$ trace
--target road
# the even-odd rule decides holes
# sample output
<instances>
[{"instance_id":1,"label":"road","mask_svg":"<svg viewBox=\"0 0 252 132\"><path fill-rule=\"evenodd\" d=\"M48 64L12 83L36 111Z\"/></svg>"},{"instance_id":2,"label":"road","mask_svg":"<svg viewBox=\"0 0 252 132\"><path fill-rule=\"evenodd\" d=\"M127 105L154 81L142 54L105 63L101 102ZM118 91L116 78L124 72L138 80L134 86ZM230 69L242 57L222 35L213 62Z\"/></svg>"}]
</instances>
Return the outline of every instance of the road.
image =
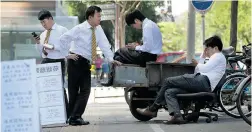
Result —
<instances>
[{"instance_id":1,"label":"road","mask_svg":"<svg viewBox=\"0 0 252 132\"><path fill-rule=\"evenodd\" d=\"M85 126L71 126L52 128L43 128L43 132L169 132L211 132L251 132L250 126L245 123L242 119L235 119L226 115L223 113L219 113L219 121L210 123L206 123L204 117L199 119L198 123L192 123L180 125L169 125L161 124L162 120L167 120L169 116L166 111L162 110L158 113L158 117L150 121L146 122L139 122L132 116L126 103L91 103L93 104L88 104L87 109L83 117L92 124Z\"/></svg>"}]
</instances>

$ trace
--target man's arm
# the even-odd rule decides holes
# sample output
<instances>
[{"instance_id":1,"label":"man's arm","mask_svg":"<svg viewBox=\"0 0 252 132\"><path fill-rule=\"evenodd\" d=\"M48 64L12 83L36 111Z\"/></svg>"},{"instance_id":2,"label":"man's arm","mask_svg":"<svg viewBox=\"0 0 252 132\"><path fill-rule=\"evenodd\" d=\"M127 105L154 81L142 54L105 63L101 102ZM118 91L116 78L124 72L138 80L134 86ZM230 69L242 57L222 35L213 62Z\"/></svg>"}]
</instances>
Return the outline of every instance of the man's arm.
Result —
<instances>
[{"instance_id":1,"label":"man's arm","mask_svg":"<svg viewBox=\"0 0 252 132\"><path fill-rule=\"evenodd\" d=\"M201 64L204 64L205 58L203 57L204 51L200 56L199 62L197 63Z\"/></svg>"},{"instance_id":2,"label":"man's arm","mask_svg":"<svg viewBox=\"0 0 252 132\"><path fill-rule=\"evenodd\" d=\"M201 72L206 72L210 70L211 69L215 68L220 62L221 61L217 54L215 54L211 57L210 57L209 61L205 64L199 63L198 64L196 67L197 70Z\"/></svg>"},{"instance_id":3,"label":"man's arm","mask_svg":"<svg viewBox=\"0 0 252 132\"><path fill-rule=\"evenodd\" d=\"M64 51L68 51L70 48L71 42L77 39L80 33L80 28L77 26L76 26L70 30L65 32L64 34L59 37L59 44L53 48L57 49L62 49Z\"/></svg>"},{"instance_id":4,"label":"man's arm","mask_svg":"<svg viewBox=\"0 0 252 132\"><path fill-rule=\"evenodd\" d=\"M63 48L59 45L61 45L60 38L59 36L58 41L58 42L54 44L54 48L52 49L62 52L63 50ZM60 30L61 35L62 35L68 31L68 29L64 27L61 27L61 32Z\"/></svg>"},{"instance_id":5,"label":"man's arm","mask_svg":"<svg viewBox=\"0 0 252 132\"><path fill-rule=\"evenodd\" d=\"M98 45L104 54L107 59L108 57L109 62L112 62L113 61L113 57L114 55L110 48L111 48L111 45L110 45L108 40L101 26L100 26L97 28L98 32L98 36L100 39L98 41Z\"/></svg>"},{"instance_id":6,"label":"man's arm","mask_svg":"<svg viewBox=\"0 0 252 132\"><path fill-rule=\"evenodd\" d=\"M150 26L146 26L148 27L143 28L143 45L136 46L135 50L139 50L143 51L150 52L153 44L153 38L152 27Z\"/></svg>"},{"instance_id":7,"label":"man's arm","mask_svg":"<svg viewBox=\"0 0 252 132\"><path fill-rule=\"evenodd\" d=\"M42 55L43 45L42 46L43 41L41 40L44 40L44 35L42 34L44 33L40 34L40 39L38 44L36 41L36 49L40 54L41 55Z\"/></svg>"},{"instance_id":8,"label":"man's arm","mask_svg":"<svg viewBox=\"0 0 252 132\"><path fill-rule=\"evenodd\" d=\"M203 52L200 57L199 63L202 64L204 64L206 58L206 54L207 48L204 46L203 45L204 49Z\"/></svg>"},{"instance_id":9,"label":"man's arm","mask_svg":"<svg viewBox=\"0 0 252 132\"><path fill-rule=\"evenodd\" d=\"M60 37L65 33L69 30L68 29L64 27L61 27L61 33L60 31L61 35L60 33L61 36L57 38L57 43L54 44L53 50L57 50L58 51L63 55L67 57L68 55L70 46L65 48L62 48L61 44L62 44L60 41Z\"/></svg>"}]
</instances>

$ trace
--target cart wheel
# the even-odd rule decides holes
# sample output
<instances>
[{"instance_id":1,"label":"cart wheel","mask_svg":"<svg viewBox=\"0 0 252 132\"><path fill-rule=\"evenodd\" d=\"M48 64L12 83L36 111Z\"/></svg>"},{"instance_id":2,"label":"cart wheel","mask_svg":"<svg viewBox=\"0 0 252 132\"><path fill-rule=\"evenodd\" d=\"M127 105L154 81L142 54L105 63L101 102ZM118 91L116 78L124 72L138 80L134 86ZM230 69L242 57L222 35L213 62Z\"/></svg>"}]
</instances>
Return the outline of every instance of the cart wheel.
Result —
<instances>
[{"instance_id":1,"label":"cart wheel","mask_svg":"<svg viewBox=\"0 0 252 132\"><path fill-rule=\"evenodd\" d=\"M147 116L139 114L136 110L138 108L144 108L148 107L148 101L134 100L132 100L133 96L135 95L135 91L132 91L131 97L130 99L129 106L131 113L134 117L140 121L148 121L152 119L152 117Z\"/></svg>"},{"instance_id":2,"label":"cart wheel","mask_svg":"<svg viewBox=\"0 0 252 132\"><path fill-rule=\"evenodd\" d=\"M197 119L193 119L193 122L196 123L198 122L198 117Z\"/></svg>"},{"instance_id":3,"label":"cart wheel","mask_svg":"<svg viewBox=\"0 0 252 132\"><path fill-rule=\"evenodd\" d=\"M213 121L218 121L218 116L214 116L216 117L212 118Z\"/></svg>"},{"instance_id":4,"label":"cart wheel","mask_svg":"<svg viewBox=\"0 0 252 132\"><path fill-rule=\"evenodd\" d=\"M132 92L133 91L128 92L128 88L129 89L127 86L125 89L124 87L124 95L126 103L129 105L130 99Z\"/></svg>"},{"instance_id":5,"label":"cart wheel","mask_svg":"<svg viewBox=\"0 0 252 132\"><path fill-rule=\"evenodd\" d=\"M206 121L207 123L211 123L212 119L211 121L211 118L207 118Z\"/></svg>"}]
</instances>

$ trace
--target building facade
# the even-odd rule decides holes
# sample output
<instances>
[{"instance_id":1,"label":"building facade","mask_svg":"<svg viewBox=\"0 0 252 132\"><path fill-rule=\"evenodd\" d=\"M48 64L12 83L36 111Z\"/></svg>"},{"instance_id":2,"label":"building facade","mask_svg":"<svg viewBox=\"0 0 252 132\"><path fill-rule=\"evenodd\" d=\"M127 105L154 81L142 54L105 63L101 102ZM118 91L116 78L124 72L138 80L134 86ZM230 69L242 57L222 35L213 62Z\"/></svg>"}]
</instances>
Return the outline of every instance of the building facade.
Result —
<instances>
[{"instance_id":1,"label":"building facade","mask_svg":"<svg viewBox=\"0 0 252 132\"><path fill-rule=\"evenodd\" d=\"M56 23L57 23L70 29L74 26L78 24L78 18L75 16L68 16L67 4L62 0L52 1L27 1L29 0L18 1L2 0L1 3L1 61L7 60L24 59L33 58L37 58L37 61L41 59L38 53L35 48L35 42L32 37L31 32L35 32L39 34L44 31L44 30L37 18L37 14L41 9L45 9L49 10L52 14Z\"/></svg>"}]
</instances>

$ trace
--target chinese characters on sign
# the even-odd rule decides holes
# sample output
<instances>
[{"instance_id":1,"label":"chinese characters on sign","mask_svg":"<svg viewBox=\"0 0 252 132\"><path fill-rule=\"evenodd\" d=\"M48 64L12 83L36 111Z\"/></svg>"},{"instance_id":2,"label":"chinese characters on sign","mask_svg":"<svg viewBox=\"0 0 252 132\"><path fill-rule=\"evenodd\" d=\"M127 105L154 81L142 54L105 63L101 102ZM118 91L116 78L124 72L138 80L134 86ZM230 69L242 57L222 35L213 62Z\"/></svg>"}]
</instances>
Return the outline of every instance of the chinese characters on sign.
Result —
<instances>
[{"instance_id":1,"label":"chinese characters on sign","mask_svg":"<svg viewBox=\"0 0 252 132\"><path fill-rule=\"evenodd\" d=\"M23 117L25 118L19 118L5 119L3 123L5 124L5 130L2 132L26 132L31 131L29 132L33 131L32 123L33 124L32 118L27 118Z\"/></svg>"},{"instance_id":2,"label":"chinese characters on sign","mask_svg":"<svg viewBox=\"0 0 252 132\"><path fill-rule=\"evenodd\" d=\"M19 82L31 80L31 72L30 65L25 63L23 64L12 64L2 65L2 81L5 83Z\"/></svg>"},{"instance_id":3,"label":"chinese characters on sign","mask_svg":"<svg viewBox=\"0 0 252 132\"><path fill-rule=\"evenodd\" d=\"M52 72L56 72L60 70L59 67L60 66L48 66L46 67L37 67L36 71L38 72L36 73L41 73Z\"/></svg>"},{"instance_id":4,"label":"chinese characters on sign","mask_svg":"<svg viewBox=\"0 0 252 132\"><path fill-rule=\"evenodd\" d=\"M4 102L4 106L5 106L7 110L11 110L14 109L14 110L19 108L23 109L21 108L28 108L28 109L32 107L32 92L31 90L29 91L17 92L13 92L5 93L4 96L3 100Z\"/></svg>"},{"instance_id":5,"label":"chinese characters on sign","mask_svg":"<svg viewBox=\"0 0 252 132\"><path fill-rule=\"evenodd\" d=\"M30 60L21 60L2 62L1 67L2 72L1 77L2 84L1 85L1 110L2 108L1 119L2 124L1 131L4 132L40 132L41 129L39 119L38 93L36 87L36 66L35 59Z\"/></svg>"},{"instance_id":6,"label":"chinese characters on sign","mask_svg":"<svg viewBox=\"0 0 252 132\"><path fill-rule=\"evenodd\" d=\"M39 104L41 125L42 125L65 124L66 118L66 113L65 109L63 89L62 78L61 67L60 63L50 63L46 64L41 64L37 65L37 70L36 68L37 74L37 87L39 95Z\"/></svg>"}]
</instances>

